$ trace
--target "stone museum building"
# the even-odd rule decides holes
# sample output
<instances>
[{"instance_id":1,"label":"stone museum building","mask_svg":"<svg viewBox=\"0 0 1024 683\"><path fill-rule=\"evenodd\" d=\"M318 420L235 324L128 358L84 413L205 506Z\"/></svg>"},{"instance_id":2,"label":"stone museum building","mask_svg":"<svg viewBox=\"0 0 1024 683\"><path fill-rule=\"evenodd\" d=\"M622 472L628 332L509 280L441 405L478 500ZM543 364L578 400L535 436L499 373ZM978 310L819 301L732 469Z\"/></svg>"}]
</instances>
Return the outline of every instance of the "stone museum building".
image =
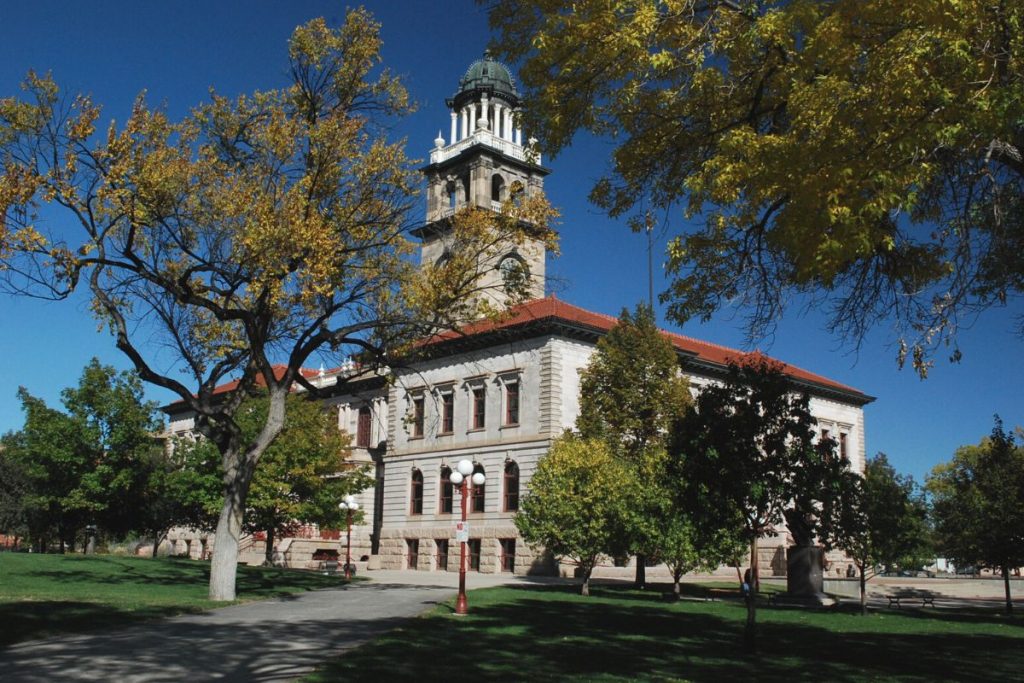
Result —
<instances>
[{"instance_id":1,"label":"stone museum building","mask_svg":"<svg viewBox=\"0 0 1024 683\"><path fill-rule=\"evenodd\" d=\"M487 480L471 492L468 503L470 569L486 572L555 572L554 564L519 538L513 519L534 471L555 437L574 426L579 410L580 371L586 367L599 339L617 322L615 318L586 310L544 293L546 248L538 239L493 257L492 284L501 286L502 278L526 277L534 297L497 322L483 320L457 333L430 340L428 357L411 368L393 370L390 379L349 362L333 371L309 371L306 376L323 389L339 388L324 404L337 413L338 427L353 436L353 460L372 464L377 484L357 497L365 517L353 531L353 557L372 568L458 571L459 546L455 540L455 523L460 517L460 490L449 479L457 462L468 458ZM438 138L423 171L427 186L426 221L415 233L421 241L421 262L430 263L446 258L446 218L466 204L496 211L516 182L528 193L541 192L547 172L515 124L520 98L509 70L486 54L470 66L448 104L451 110L449 139ZM863 471L865 455L864 405L873 399L858 390L787 364L784 370L808 396L821 433L831 435L856 469ZM728 362L744 353L704 341L666 332L678 353L680 368L695 389L724 377ZM311 526L277 544L278 557L290 566L314 566L327 550L344 552L337 530L321 530ZM785 573L785 534L761 543L764 573ZM191 431L192 415L168 405L172 435ZM244 541L242 561L262 562L264 549L260 537ZM171 537L182 550L196 535L181 530ZM199 545L189 543L189 551L196 555Z\"/></svg>"}]
</instances>

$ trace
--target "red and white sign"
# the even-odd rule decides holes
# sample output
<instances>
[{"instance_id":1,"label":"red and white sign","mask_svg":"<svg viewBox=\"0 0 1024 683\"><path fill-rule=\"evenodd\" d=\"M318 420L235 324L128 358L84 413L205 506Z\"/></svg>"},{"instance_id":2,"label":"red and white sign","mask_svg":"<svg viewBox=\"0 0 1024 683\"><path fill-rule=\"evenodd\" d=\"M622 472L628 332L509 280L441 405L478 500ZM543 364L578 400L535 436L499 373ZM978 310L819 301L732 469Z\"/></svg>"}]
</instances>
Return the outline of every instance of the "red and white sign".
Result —
<instances>
[{"instance_id":1,"label":"red and white sign","mask_svg":"<svg viewBox=\"0 0 1024 683\"><path fill-rule=\"evenodd\" d=\"M470 530L468 522L460 521L456 523L456 541L461 543L469 541L469 536Z\"/></svg>"}]
</instances>

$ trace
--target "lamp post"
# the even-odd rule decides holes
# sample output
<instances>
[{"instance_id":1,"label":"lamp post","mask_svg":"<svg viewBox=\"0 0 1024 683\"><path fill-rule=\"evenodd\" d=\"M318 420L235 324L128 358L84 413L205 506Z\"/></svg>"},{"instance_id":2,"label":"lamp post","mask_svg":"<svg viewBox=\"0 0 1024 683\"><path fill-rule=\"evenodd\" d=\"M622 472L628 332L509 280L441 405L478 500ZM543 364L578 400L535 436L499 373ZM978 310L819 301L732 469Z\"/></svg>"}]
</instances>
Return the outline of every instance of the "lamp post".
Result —
<instances>
[{"instance_id":1,"label":"lamp post","mask_svg":"<svg viewBox=\"0 0 1024 683\"><path fill-rule=\"evenodd\" d=\"M346 560L344 570L344 575L346 580L351 579L351 531L353 514L360 506L356 503L353 495L346 495L343 501L339 504L339 508L347 512Z\"/></svg>"},{"instance_id":2,"label":"lamp post","mask_svg":"<svg viewBox=\"0 0 1024 683\"><path fill-rule=\"evenodd\" d=\"M471 483L479 486L484 484L486 480L482 472L473 473L474 465L469 459L463 459L457 463L455 472L450 475L450 480L452 484L459 487L461 498L461 516L463 535L460 545L459 589L455 611L457 615L468 615L468 608L465 587L467 564L467 551L468 531L466 527L467 509L467 499Z\"/></svg>"}]
</instances>

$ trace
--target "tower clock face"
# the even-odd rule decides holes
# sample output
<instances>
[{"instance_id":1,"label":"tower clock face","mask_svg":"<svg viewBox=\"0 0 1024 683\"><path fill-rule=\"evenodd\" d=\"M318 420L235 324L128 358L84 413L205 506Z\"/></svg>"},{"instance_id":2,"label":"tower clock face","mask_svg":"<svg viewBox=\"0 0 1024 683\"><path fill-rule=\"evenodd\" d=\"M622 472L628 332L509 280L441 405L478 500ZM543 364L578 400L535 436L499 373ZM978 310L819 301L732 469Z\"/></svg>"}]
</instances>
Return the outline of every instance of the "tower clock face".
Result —
<instances>
[{"instance_id":1,"label":"tower clock face","mask_svg":"<svg viewBox=\"0 0 1024 683\"><path fill-rule=\"evenodd\" d=\"M529 276L529 272L525 264L518 258L514 256L506 256L500 263L498 269L507 292L520 291L526 286Z\"/></svg>"}]
</instances>

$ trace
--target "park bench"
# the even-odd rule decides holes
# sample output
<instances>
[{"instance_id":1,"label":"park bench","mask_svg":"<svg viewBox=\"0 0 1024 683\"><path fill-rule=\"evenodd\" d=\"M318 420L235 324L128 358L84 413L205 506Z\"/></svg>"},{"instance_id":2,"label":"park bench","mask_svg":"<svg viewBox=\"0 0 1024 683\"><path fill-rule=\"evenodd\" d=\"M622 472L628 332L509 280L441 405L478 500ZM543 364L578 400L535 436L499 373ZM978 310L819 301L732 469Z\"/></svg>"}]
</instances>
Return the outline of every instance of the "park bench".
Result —
<instances>
[{"instance_id":1,"label":"park bench","mask_svg":"<svg viewBox=\"0 0 1024 683\"><path fill-rule=\"evenodd\" d=\"M934 601L936 596L928 593L914 592L903 592L887 596L889 602L888 607L902 608L901 601L905 601L922 600L922 607L930 606L935 607Z\"/></svg>"},{"instance_id":2,"label":"park bench","mask_svg":"<svg viewBox=\"0 0 1024 683\"><path fill-rule=\"evenodd\" d=\"M705 601L713 601L717 599L727 598L730 599L738 599L742 597L740 593L737 589L716 588L706 588L704 596Z\"/></svg>"}]
</instances>

